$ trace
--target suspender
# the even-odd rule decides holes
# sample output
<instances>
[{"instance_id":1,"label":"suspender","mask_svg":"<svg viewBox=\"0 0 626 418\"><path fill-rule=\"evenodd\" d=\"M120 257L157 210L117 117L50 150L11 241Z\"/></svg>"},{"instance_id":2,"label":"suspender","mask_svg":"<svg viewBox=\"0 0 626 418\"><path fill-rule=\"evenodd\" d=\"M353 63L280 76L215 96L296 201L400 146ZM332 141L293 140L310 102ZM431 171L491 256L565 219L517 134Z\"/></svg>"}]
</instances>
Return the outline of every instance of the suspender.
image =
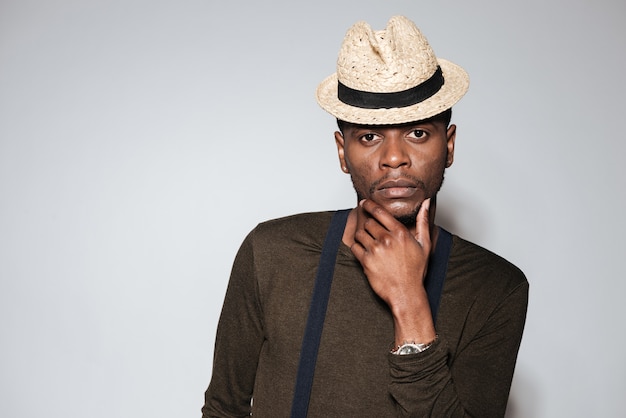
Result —
<instances>
[{"instance_id":1,"label":"suspender","mask_svg":"<svg viewBox=\"0 0 626 418\"><path fill-rule=\"evenodd\" d=\"M322 332L333 275L337 252L341 241L350 209L334 212L323 246L319 264L308 317L301 350L291 415L292 418L301 418L306 417L319 345Z\"/></svg>"},{"instance_id":2,"label":"suspender","mask_svg":"<svg viewBox=\"0 0 626 418\"><path fill-rule=\"evenodd\" d=\"M304 335L302 345L291 412L291 418L306 418L318 350L322 333L338 249L341 241L350 209L345 209L334 213L323 245ZM428 297L434 322L437 314L451 247L452 237L449 232L440 227L436 248L429 261L429 265L424 284Z\"/></svg>"},{"instance_id":3,"label":"suspender","mask_svg":"<svg viewBox=\"0 0 626 418\"><path fill-rule=\"evenodd\" d=\"M429 261L428 268L424 283L428 298L434 324L436 320L442 292L447 270L449 256L452 244L452 234L439 226L439 233L436 246L435 251L431 256Z\"/></svg>"}]
</instances>

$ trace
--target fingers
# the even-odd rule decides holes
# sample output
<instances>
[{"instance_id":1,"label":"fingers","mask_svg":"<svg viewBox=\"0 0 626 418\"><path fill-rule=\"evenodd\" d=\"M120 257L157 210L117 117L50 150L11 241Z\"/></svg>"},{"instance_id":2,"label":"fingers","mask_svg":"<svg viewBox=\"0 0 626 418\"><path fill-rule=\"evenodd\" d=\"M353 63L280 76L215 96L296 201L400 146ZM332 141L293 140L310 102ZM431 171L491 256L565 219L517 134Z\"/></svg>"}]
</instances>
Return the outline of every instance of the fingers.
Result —
<instances>
[{"instance_id":1,"label":"fingers","mask_svg":"<svg viewBox=\"0 0 626 418\"><path fill-rule=\"evenodd\" d=\"M350 249L353 254L361 263L363 259L364 259L366 251L364 247L357 241L355 241L350 248Z\"/></svg>"},{"instance_id":2,"label":"fingers","mask_svg":"<svg viewBox=\"0 0 626 418\"><path fill-rule=\"evenodd\" d=\"M356 230L363 229L375 239L386 236L387 233L402 233L407 229L390 213L380 205L371 200L363 199L359 204L357 215L359 219L358 225L361 227ZM421 246L430 250L430 212L431 198L424 200L416 217L416 226L414 238L419 242ZM368 237L362 236L360 240L358 235L355 237L364 244L367 249L365 242L369 242Z\"/></svg>"},{"instance_id":3,"label":"fingers","mask_svg":"<svg viewBox=\"0 0 626 418\"><path fill-rule=\"evenodd\" d=\"M430 207L431 199L429 198L423 202L417 215L416 222L416 230L415 237L418 242L428 251L430 251L431 244L430 235Z\"/></svg>"},{"instance_id":4,"label":"fingers","mask_svg":"<svg viewBox=\"0 0 626 418\"><path fill-rule=\"evenodd\" d=\"M357 223L354 234L354 242L351 246L352 253L361 264L372 288L381 298L391 306L402 306L407 299L407 295L416 295L418 291L423 293L422 282L426 271L430 252L429 216L430 204L429 200L423 202L416 216L416 227L409 229L382 206L370 200L364 200L359 203L357 210Z\"/></svg>"},{"instance_id":5,"label":"fingers","mask_svg":"<svg viewBox=\"0 0 626 418\"><path fill-rule=\"evenodd\" d=\"M366 202L368 201L362 200L357 208L357 226L354 237L355 242L351 247L352 252L359 261L363 262L367 254L377 246L377 241L381 239L385 234L389 234L389 231L382 226L377 219L373 218L371 214L363 206L372 206Z\"/></svg>"},{"instance_id":6,"label":"fingers","mask_svg":"<svg viewBox=\"0 0 626 418\"><path fill-rule=\"evenodd\" d=\"M399 224L397 220L386 210L380 205L371 200L365 199L359 202L359 206L368 214L387 230L390 231L396 228Z\"/></svg>"},{"instance_id":7,"label":"fingers","mask_svg":"<svg viewBox=\"0 0 626 418\"><path fill-rule=\"evenodd\" d=\"M374 245L376 238L382 233L386 231L382 225L381 225L364 210L360 203L357 209L357 226L354 237L356 242L364 251Z\"/></svg>"}]
</instances>

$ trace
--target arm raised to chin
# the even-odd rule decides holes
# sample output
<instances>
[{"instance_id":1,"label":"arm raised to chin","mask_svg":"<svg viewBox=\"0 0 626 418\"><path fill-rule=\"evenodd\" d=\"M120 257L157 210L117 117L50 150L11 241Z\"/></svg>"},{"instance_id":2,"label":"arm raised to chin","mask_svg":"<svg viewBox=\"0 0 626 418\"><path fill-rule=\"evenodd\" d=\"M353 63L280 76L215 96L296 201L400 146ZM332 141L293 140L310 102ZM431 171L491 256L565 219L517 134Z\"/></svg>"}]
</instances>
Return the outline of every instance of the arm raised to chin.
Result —
<instances>
[{"instance_id":1,"label":"arm raised to chin","mask_svg":"<svg viewBox=\"0 0 626 418\"><path fill-rule=\"evenodd\" d=\"M423 284L428 265L428 259L432 246L429 221L430 199L424 201L417 216L415 233L411 232L380 205L370 200L365 199L359 203L357 210L357 223L354 237L355 241L350 249L361 264L371 286L375 293L388 304L394 319L395 346L400 345L408 341L419 343L428 343L434 341L436 334L426 292Z\"/></svg>"}]
</instances>

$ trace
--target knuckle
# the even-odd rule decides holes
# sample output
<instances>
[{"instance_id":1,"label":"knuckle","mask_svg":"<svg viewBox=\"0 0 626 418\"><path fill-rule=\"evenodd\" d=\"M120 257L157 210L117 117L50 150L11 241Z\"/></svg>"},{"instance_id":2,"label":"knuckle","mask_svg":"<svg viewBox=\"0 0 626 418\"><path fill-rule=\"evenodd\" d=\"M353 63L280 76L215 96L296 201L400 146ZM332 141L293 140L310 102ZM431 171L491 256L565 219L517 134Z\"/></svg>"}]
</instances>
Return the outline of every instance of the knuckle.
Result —
<instances>
[{"instance_id":1,"label":"knuckle","mask_svg":"<svg viewBox=\"0 0 626 418\"><path fill-rule=\"evenodd\" d=\"M400 228L396 231L397 237L401 240L405 240L413 236L411 235L413 234L408 233L410 232L404 228Z\"/></svg>"},{"instance_id":2,"label":"knuckle","mask_svg":"<svg viewBox=\"0 0 626 418\"><path fill-rule=\"evenodd\" d=\"M384 212L383 208L381 206L377 205L376 205L371 208L371 213L376 216L379 216L383 214Z\"/></svg>"},{"instance_id":3,"label":"knuckle","mask_svg":"<svg viewBox=\"0 0 626 418\"><path fill-rule=\"evenodd\" d=\"M367 249L368 252L373 254L377 252L380 244L378 241L370 241L368 246Z\"/></svg>"},{"instance_id":4,"label":"knuckle","mask_svg":"<svg viewBox=\"0 0 626 418\"><path fill-rule=\"evenodd\" d=\"M386 247L388 247L392 245L393 243L393 238L392 236L388 234L384 234L380 239L380 242Z\"/></svg>"}]
</instances>

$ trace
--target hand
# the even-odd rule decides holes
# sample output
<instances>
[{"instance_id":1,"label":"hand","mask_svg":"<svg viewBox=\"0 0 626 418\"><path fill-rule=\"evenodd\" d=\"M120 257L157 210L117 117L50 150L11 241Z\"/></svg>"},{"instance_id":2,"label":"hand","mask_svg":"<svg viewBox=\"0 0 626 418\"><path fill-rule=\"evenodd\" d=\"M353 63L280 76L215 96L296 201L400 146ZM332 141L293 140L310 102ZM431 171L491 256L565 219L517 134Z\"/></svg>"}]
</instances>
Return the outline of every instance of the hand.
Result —
<instances>
[{"instance_id":1,"label":"hand","mask_svg":"<svg viewBox=\"0 0 626 418\"><path fill-rule=\"evenodd\" d=\"M361 201L357 210L357 224L355 234L355 242L350 248L361 264L374 292L388 304L394 317L395 330L397 343L407 340L414 340L420 342L427 342L434 339L435 333L427 297L423 284L427 269L431 246L429 215L430 198L423 203L417 216L415 234L410 231L381 206L370 200Z\"/></svg>"}]
</instances>

